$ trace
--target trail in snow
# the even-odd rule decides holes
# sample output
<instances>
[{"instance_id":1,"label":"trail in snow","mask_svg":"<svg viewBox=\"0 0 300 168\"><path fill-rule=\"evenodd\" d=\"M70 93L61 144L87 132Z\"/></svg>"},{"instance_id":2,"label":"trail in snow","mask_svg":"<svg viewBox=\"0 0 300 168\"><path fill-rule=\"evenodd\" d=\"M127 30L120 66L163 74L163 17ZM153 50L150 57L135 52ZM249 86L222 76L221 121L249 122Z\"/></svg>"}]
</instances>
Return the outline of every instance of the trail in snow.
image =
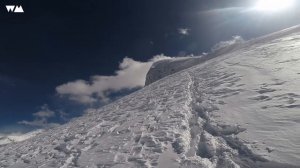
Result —
<instances>
[{"instance_id":1,"label":"trail in snow","mask_svg":"<svg viewBox=\"0 0 300 168\"><path fill-rule=\"evenodd\" d=\"M60 168L77 167L112 167L116 168L145 167L190 167L219 168L260 167L264 168L299 167L300 163L300 137L299 133L300 127L299 98L300 100L299 79L300 69L298 65L300 60L300 34L294 34L270 40L260 40L259 44L252 44L247 47L244 46L231 52L178 72L167 74L168 76L158 80L140 90L98 110L90 110L87 114L59 127L41 133L36 136L25 141L6 145L0 147L0 167L6 168L33 167L45 168L51 167Z\"/></svg>"}]
</instances>

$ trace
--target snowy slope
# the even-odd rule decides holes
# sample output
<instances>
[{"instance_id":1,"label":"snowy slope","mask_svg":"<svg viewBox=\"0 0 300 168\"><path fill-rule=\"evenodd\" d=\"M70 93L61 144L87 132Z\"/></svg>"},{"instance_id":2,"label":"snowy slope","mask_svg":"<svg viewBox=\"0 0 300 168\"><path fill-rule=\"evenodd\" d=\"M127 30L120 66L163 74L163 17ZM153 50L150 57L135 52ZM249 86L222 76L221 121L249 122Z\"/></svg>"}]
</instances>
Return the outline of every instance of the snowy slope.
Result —
<instances>
[{"instance_id":1,"label":"snowy slope","mask_svg":"<svg viewBox=\"0 0 300 168\"><path fill-rule=\"evenodd\" d=\"M41 133L44 130L39 129L37 130L23 134L24 133L17 133L6 135L0 135L0 146L3 145L5 145L11 143L23 141L35 136Z\"/></svg>"},{"instance_id":2,"label":"snowy slope","mask_svg":"<svg viewBox=\"0 0 300 168\"><path fill-rule=\"evenodd\" d=\"M190 57L179 57L171 59L163 60L155 62L152 66L147 74L145 85L148 85L166 76L173 74L182 70L201 63L219 56L227 54L236 50L246 48L253 45L259 45L288 35L292 36L295 32L296 33L300 31L300 25L298 25L293 27L285 29L281 31L250 40L246 42L239 36L235 36L232 40L221 42L213 47L212 52L207 55L196 56Z\"/></svg>"},{"instance_id":3,"label":"snowy slope","mask_svg":"<svg viewBox=\"0 0 300 168\"><path fill-rule=\"evenodd\" d=\"M241 47L197 65L162 78L140 90L115 102L97 110L92 110L83 116L61 126L42 133L28 140L0 147L0 167L11 167L15 168L24 167L59 167L63 168L72 167L112 167L116 168L143 167L160 167L164 168L189 167L226 168L251 167L278 168L285 167L289 168L300 167L300 70L300 34L296 28L288 33L281 32L264 38L255 44L252 40Z\"/></svg>"}]
</instances>

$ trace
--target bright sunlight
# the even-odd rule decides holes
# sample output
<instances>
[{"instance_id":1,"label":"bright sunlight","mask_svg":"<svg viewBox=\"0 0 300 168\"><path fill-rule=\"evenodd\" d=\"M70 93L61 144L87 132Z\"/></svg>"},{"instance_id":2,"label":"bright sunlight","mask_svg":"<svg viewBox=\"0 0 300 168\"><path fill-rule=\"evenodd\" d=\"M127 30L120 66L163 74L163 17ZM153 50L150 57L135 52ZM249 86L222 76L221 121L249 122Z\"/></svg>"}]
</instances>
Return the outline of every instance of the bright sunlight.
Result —
<instances>
[{"instance_id":1,"label":"bright sunlight","mask_svg":"<svg viewBox=\"0 0 300 168\"><path fill-rule=\"evenodd\" d=\"M295 1L296 0L259 0L256 5L255 8L256 10L270 12L275 12L285 10L293 6L293 5Z\"/></svg>"}]
</instances>

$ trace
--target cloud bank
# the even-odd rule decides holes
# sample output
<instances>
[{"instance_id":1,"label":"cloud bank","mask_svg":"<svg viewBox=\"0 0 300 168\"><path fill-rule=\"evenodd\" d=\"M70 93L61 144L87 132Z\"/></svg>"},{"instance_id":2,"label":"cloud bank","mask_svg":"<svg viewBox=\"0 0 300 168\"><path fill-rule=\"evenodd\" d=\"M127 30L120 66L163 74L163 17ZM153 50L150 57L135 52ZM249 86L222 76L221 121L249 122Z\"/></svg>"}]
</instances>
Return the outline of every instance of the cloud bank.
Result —
<instances>
[{"instance_id":1,"label":"cloud bank","mask_svg":"<svg viewBox=\"0 0 300 168\"><path fill-rule=\"evenodd\" d=\"M148 61L144 62L136 61L130 58L125 57L119 65L119 70L115 71L115 75L109 76L103 76L99 75L91 76L89 81L79 79L74 81L69 82L56 87L56 91L61 97L66 97L70 100L83 104L91 104L99 102L107 102L111 99L109 97L112 93L116 93L125 89L134 89L139 87L143 87L145 83L146 75L148 71L154 62L165 59L171 58L163 55L162 55L157 55Z\"/></svg>"},{"instance_id":2,"label":"cloud bank","mask_svg":"<svg viewBox=\"0 0 300 168\"><path fill-rule=\"evenodd\" d=\"M55 112L49 109L47 104L44 105L40 107L42 108L38 112L31 114L35 117L33 121L25 121L27 120L19 121L18 124L20 124L35 127L39 127L46 128L56 126L60 124L54 123L50 123L49 124L48 119L56 116Z\"/></svg>"},{"instance_id":3,"label":"cloud bank","mask_svg":"<svg viewBox=\"0 0 300 168\"><path fill-rule=\"evenodd\" d=\"M240 36L233 36L232 39L231 39L227 41L222 41L213 46L211 50L212 52L213 53L217 51L231 47L235 47L236 46L244 43L246 41Z\"/></svg>"}]
</instances>

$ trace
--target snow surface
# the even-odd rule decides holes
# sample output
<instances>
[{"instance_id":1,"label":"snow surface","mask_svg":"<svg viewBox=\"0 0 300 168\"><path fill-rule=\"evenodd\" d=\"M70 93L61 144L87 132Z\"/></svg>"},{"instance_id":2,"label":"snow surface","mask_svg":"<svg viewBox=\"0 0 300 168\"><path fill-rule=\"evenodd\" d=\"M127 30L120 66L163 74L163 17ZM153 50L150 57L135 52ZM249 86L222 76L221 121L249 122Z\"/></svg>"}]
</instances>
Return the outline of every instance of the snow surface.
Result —
<instances>
[{"instance_id":1,"label":"snow surface","mask_svg":"<svg viewBox=\"0 0 300 168\"><path fill-rule=\"evenodd\" d=\"M3 145L5 145L11 143L23 141L28 139L37 135L43 131L42 129L37 129L39 130L35 130L27 133L13 133L6 135L7 134L1 135L0 136L0 146Z\"/></svg>"},{"instance_id":2,"label":"snow surface","mask_svg":"<svg viewBox=\"0 0 300 168\"><path fill-rule=\"evenodd\" d=\"M151 167L174 168L181 167L228 168L251 167L276 168L286 167L288 168L299 167L300 163L300 65L300 39L299 26L272 35L248 42L239 47L225 52L217 57L205 60L204 62L186 69L181 69L176 73L167 73L158 80L138 91L102 108L95 110L91 110L83 116L73 120L66 124L41 133L25 141L10 144L0 147L0 167L8 167L15 168L26 167L35 168L58 167L62 168L73 167L89 167L93 168L102 167L124 168L137 167Z\"/></svg>"}]
</instances>

